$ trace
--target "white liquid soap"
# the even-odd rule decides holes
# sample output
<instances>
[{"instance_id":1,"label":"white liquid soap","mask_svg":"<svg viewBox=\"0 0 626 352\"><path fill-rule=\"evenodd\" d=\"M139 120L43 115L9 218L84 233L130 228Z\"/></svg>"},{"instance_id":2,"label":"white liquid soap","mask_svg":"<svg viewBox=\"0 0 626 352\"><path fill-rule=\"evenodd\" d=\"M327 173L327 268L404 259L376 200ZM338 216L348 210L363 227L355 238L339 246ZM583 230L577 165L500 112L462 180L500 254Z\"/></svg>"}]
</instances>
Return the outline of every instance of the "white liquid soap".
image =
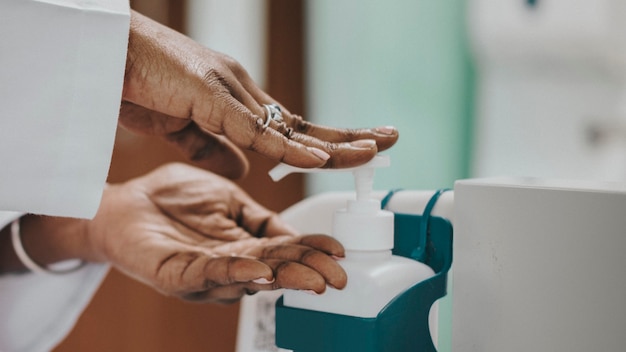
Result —
<instances>
[{"instance_id":1,"label":"white liquid soap","mask_svg":"<svg viewBox=\"0 0 626 352\"><path fill-rule=\"evenodd\" d=\"M272 178L277 180L292 172L339 172L352 171L355 177L356 189L356 199L348 201L347 208L336 211L333 218L333 235L346 249L346 257L338 262L346 271L348 279L347 285L342 291L329 287L321 296L295 290L284 290L283 301L285 306L364 318L376 317L381 310L396 296L418 283L433 276L434 272L430 267L420 262L400 256L391 255L394 242L394 214L381 208L381 201L371 198L375 168L389 166L389 157L379 155L369 162L359 167L347 169L301 169L282 164L270 171Z\"/></svg>"}]
</instances>

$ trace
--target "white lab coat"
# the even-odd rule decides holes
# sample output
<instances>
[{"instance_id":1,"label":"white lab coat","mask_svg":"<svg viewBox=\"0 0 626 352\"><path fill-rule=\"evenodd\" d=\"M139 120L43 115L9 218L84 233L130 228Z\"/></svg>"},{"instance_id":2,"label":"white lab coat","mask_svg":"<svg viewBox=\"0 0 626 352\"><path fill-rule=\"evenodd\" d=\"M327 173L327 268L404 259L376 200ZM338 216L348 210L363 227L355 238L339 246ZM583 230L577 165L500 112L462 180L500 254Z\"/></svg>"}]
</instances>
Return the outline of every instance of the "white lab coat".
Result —
<instances>
[{"instance_id":1,"label":"white lab coat","mask_svg":"<svg viewBox=\"0 0 626 352\"><path fill-rule=\"evenodd\" d=\"M0 6L0 129L0 211L0 229L21 214L12 211L86 218L93 217L98 208L110 161L122 90L130 15L128 0L1 0ZM98 287L108 269L108 265L90 264L76 272L64 275L29 274L0 276L0 352L26 351L49 351L68 333Z\"/></svg>"}]
</instances>

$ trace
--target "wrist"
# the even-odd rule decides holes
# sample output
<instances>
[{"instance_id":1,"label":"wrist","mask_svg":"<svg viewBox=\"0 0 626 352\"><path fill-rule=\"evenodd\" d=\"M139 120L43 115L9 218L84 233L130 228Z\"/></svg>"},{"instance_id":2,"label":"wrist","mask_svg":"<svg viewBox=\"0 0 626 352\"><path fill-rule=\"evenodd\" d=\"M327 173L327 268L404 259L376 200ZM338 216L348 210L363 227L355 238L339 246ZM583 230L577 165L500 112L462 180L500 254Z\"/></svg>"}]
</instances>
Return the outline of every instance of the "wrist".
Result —
<instances>
[{"instance_id":1,"label":"wrist","mask_svg":"<svg viewBox=\"0 0 626 352\"><path fill-rule=\"evenodd\" d=\"M87 260L90 258L89 251L89 246L87 246L86 220L72 218L68 218L32 215L26 215L21 218L20 223L20 234L22 245L26 253L33 261L42 266L46 266L58 262L71 259L76 259Z\"/></svg>"},{"instance_id":2,"label":"wrist","mask_svg":"<svg viewBox=\"0 0 626 352\"><path fill-rule=\"evenodd\" d=\"M24 272L38 267L45 271L48 265L71 259L80 259L84 261L89 257L86 244L86 232L84 231L86 220L32 215L25 215L15 222L8 225L0 231L0 274ZM31 265L27 269L27 264Z\"/></svg>"},{"instance_id":3,"label":"wrist","mask_svg":"<svg viewBox=\"0 0 626 352\"><path fill-rule=\"evenodd\" d=\"M8 223L4 228L0 229L0 274L11 273L19 273L27 271L27 269L23 264L21 260L17 256L12 243L11 234L11 229L12 223Z\"/></svg>"}]
</instances>

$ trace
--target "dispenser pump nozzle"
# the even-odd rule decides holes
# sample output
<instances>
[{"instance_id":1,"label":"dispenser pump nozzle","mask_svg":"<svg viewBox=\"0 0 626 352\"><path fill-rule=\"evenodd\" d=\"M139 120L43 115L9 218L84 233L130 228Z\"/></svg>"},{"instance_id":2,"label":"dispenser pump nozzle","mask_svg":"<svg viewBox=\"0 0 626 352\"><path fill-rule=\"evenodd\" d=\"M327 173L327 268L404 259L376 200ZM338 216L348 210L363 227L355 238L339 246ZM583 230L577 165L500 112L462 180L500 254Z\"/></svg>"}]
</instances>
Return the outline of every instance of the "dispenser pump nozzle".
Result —
<instances>
[{"instance_id":1,"label":"dispenser pump nozzle","mask_svg":"<svg viewBox=\"0 0 626 352\"><path fill-rule=\"evenodd\" d=\"M380 209L380 200L372 198L373 179L376 168L390 166L390 158L385 155L377 155L370 161L357 167L340 169L306 169L294 167L286 164L280 164L269 172L272 179L276 182L291 173L297 172L306 173L313 173L352 172L355 178L356 200L348 200L346 209L338 209L335 213L333 219L333 236L342 243L347 251L353 250L366 251L389 250L393 247L393 231L394 227L393 220L393 213Z\"/></svg>"},{"instance_id":2,"label":"dispenser pump nozzle","mask_svg":"<svg viewBox=\"0 0 626 352\"><path fill-rule=\"evenodd\" d=\"M377 155L370 161L362 165L353 168L333 169L312 168L310 169L296 167L282 163L270 170L269 174L273 181L278 181L292 173L322 173L345 172L352 172L354 173L357 196L357 199L369 199L372 188L373 182L374 169L382 167L390 167L390 158L386 155Z\"/></svg>"}]
</instances>

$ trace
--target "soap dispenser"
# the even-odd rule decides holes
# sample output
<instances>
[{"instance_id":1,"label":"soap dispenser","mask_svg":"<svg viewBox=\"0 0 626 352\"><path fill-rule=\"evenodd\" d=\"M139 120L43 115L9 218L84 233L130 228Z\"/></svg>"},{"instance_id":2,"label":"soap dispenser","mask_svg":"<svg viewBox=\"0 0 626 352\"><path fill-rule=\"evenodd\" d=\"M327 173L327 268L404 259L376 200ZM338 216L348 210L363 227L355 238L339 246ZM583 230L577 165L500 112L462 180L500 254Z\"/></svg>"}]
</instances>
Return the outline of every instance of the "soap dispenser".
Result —
<instances>
[{"instance_id":1,"label":"soap dispenser","mask_svg":"<svg viewBox=\"0 0 626 352\"><path fill-rule=\"evenodd\" d=\"M314 296L306 292L286 290L283 296L285 306L366 318L375 317L385 305L398 294L415 284L434 275L433 270L425 264L403 257L392 255L392 249L394 245L394 215L389 211L381 209L381 202L371 197L375 169L390 166L389 156L378 156L360 167L345 169L301 169L282 164L270 171L270 175L275 181L292 172L353 172L357 198L348 201L346 208L337 210L334 214L332 236L345 247L345 259L338 261L347 273L348 282L344 290L337 290L329 287L326 292L318 296Z\"/></svg>"},{"instance_id":2,"label":"soap dispenser","mask_svg":"<svg viewBox=\"0 0 626 352\"><path fill-rule=\"evenodd\" d=\"M381 329L380 320L389 326L382 329L393 330L393 324L404 324L401 317L377 320L382 311L405 292L436 275L431 267L417 260L392 254L394 243L394 213L381 209L381 201L372 197L373 179L376 168L389 167L390 163L388 156L379 155L367 163L358 167L346 169L302 169L282 164L270 171L270 175L275 181L293 172L352 172L355 180L356 198L348 201L345 208L337 210L333 217L332 235L345 247L345 258L338 262L346 271L348 279L346 287L341 291L330 287L322 294L318 295L296 290L285 290L277 308L277 346L298 351L336 351L345 350L345 340L352 334L352 338L363 344L358 351L383 351L388 349L366 341L379 341L371 335ZM315 332L308 327L302 329L303 336L310 332L314 337L306 336L307 346L300 345L304 339L293 338L296 323L304 326L310 323L326 331L319 334L318 338L325 341L315 341ZM280 334L284 331L289 331L287 340L294 341L281 344ZM426 310L427 319L432 300ZM332 340L343 341L338 344ZM299 318L299 322L291 321ZM394 311L398 309L397 303Z\"/></svg>"}]
</instances>

